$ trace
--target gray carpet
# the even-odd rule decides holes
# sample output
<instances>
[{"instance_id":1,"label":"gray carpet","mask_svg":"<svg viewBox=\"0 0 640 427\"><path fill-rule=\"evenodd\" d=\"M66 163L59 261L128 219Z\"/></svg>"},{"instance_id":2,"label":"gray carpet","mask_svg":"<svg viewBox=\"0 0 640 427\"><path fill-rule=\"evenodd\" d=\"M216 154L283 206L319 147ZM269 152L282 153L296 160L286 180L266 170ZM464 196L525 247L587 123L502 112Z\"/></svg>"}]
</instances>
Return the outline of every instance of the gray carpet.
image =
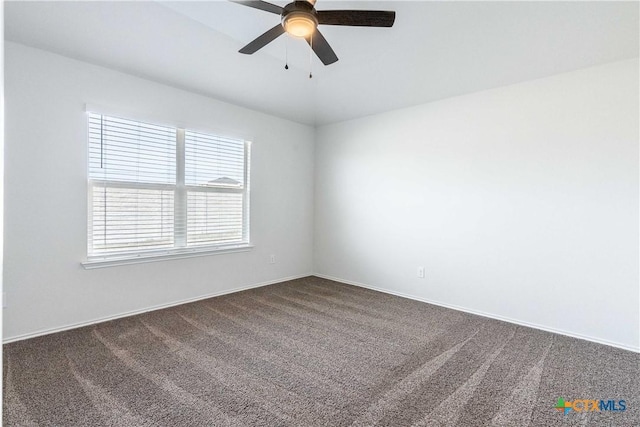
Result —
<instances>
[{"instance_id":1,"label":"gray carpet","mask_svg":"<svg viewBox=\"0 0 640 427\"><path fill-rule=\"evenodd\" d=\"M640 354L505 323L322 279L310 277L78 329L4 345L4 425L29 426L327 426L640 426ZM575 412L563 413L553 408L559 399L625 399L627 411Z\"/></svg>"}]
</instances>

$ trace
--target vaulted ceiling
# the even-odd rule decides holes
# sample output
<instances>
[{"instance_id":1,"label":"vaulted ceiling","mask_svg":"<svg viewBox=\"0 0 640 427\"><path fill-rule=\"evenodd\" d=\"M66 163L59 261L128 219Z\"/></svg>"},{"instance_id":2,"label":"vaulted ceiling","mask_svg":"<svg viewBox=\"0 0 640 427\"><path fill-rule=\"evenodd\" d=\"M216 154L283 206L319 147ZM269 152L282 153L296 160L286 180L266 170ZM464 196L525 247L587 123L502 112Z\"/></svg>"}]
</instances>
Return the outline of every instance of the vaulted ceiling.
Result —
<instances>
[{"instance_id":1,"label":"vaulted ceiling","mask_svg":"<svg viewBox=\"0 0 640 427\"><path fill-rule=\"evenodd\" d=\"M314 56L310 58L308 44L284 35L253 55L241 55L237 50L279 22L279 16L225 1L165 2L5 2L5 39L118 70L303 123L317 125L349 119L542 77L639 55L639 2L533 2L329 1L317 0L316 9L366 9L395 10L397 14L394 28L319 27L341 60L326 67ZM289 70L283 69L288 56ZM282 6L288 2L272 1Z\"/></svg>"}]
</instances>

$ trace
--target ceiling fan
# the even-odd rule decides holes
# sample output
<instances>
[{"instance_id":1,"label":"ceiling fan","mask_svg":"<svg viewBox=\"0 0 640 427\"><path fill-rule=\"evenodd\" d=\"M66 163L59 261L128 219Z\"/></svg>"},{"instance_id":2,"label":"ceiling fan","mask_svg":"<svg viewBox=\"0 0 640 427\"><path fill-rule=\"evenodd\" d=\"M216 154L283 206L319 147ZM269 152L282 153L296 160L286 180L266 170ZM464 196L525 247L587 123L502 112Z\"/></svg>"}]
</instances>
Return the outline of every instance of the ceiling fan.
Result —
<instances>
[{"instance_id":1,"label":"ceiling fan","mask_svg":"<svg viewBox=\"0 0 640 427\"><path fill-rule=\"evenodd\" d=\"M316 11L315 6L316 0L304 0L294 1L283 7L259 0L250 1L244 0L230 0L232 2L280 15L281 22L242 48L239 52L245 54L252 54L286 32L295 37L304 38L325 66L335 62L339 59L329 44L316 26L320 25L362 26L367 27L392 27L395 20L395 11L345 10L332 10Z\"/></svg>"}]
</instances>

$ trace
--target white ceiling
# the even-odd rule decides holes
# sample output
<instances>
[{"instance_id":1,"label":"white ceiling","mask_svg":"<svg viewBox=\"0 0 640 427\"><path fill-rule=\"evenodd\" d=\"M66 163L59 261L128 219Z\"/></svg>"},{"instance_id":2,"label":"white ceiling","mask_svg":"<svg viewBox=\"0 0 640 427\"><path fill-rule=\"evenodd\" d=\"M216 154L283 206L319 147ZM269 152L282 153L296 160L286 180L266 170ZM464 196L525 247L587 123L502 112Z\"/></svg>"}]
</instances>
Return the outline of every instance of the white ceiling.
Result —
<instances>
[{"instance_id":1,"label":"white ceiling","mask_svg":"<svg viewBox=\"0 0 640 427\"><path fill-rule=\"evenodd\" d=\"M395 10L397 14L394 28L356 28L329 26L319 27L341 60L325 68L314 55L312 59L313 79L309 79L309 49L304 41L283 36L252 56L236 53L241 47L280 21L277 15L224 1L162 2L5 2L5 39L119 70L303 123L319 125L353 118L555 74L639 55L639 2L532 2L328 1L318 0L317 9L364 9ZM290 70L283 70L287 47ZM272 1L284 6L286 1Z\"/></svg>"}]
</instances>

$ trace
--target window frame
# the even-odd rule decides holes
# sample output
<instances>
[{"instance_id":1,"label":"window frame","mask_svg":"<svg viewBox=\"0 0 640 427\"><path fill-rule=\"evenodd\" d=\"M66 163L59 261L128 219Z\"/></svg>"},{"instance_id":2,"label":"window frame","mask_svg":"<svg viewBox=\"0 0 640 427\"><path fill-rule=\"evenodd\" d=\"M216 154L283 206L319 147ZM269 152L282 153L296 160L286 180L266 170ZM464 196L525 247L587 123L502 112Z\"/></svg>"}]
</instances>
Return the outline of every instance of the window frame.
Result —
<instances>
[{"instance_id":1,"label":"window frame","mask_svg":"<svg viewBox=\"0 0 640 427\"><path fill-rule=\"evenodd\" d=\"M90 178L88 141L89 133L89 113L97 114L157 125L153 120L140 119L132 115L105 113L87 108L86 122L87 130L85 144L87 148L87 195L88 217L86 223L86 260L81 263L84 268L89 269L146 262L250 251L253 247L250 237L250 185L251 141L245 138L224 136L219 132L185 126L167 125L176 129L176 184L145 183L132 181L113 181ZM174 192L173 247L143 249L97 254L90 254L93 213L93 189L101 186L108 187L138 189L167 190ZM234 188L197 186L185 184L186 153L185 138L186 131L192 131L220 137L236 139L244 143L243 176L243 188ZM187 196L189 191L208 193L229 193L242 194L242 238L240 242L220 244L203 244L187 246Z\"/></svg>"}]
</instances>

